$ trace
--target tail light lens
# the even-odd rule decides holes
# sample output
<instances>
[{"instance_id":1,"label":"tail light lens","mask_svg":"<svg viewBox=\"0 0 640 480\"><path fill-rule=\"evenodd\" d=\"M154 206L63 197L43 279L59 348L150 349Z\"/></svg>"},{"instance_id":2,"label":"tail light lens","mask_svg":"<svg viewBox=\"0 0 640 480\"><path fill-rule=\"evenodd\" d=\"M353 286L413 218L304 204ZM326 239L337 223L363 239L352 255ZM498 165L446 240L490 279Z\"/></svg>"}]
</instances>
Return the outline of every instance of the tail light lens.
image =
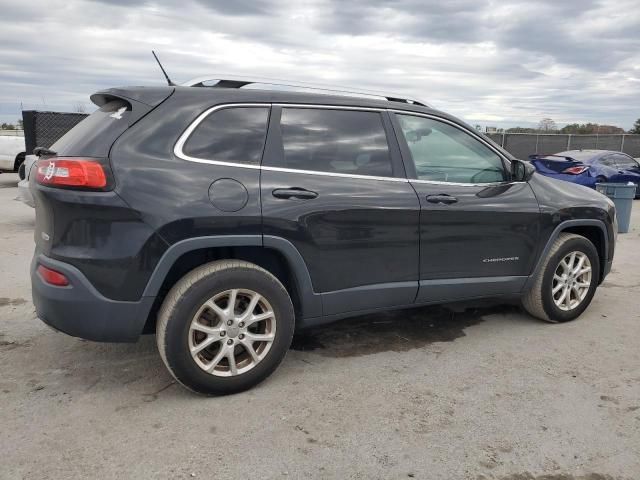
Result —
<instances>
[{"instance_id":1,"label":"tail light lens","mask_svg":"<svg viewBox=\"0 0 640 480\"><path fill-rule=\"evenodd\" d=\"M54 158L42 159L37 162L36 181L40 184L48 186L100 190L106 190L108 185L108 175L104 165L96 159L84 158L78 158L52 157Z\"/></svg>"},{"instance_id":2,"label":"tail light lens","mask_svg":"<svg viewBox=\"0 0 640 480\"><path fill-rule=\"evenodd\" d=\"M581 174L588 170L590 168L587 166L573 166L575 167L570 167L562 171L562 173L577 175Z\"/></svg>"},{"instance_id":3,"label":"tail light lens","mask_svg":"<svg viewBox=\"0 0 640 480\"><path fill-rule=\"evenodd\" d=\"M49 284L56 286L65 286L69 285L69 281L65 275L55 270L49 268L42 265L39 265L37 269L38 272L44 281Z\"/></svg>"}]
</instances>

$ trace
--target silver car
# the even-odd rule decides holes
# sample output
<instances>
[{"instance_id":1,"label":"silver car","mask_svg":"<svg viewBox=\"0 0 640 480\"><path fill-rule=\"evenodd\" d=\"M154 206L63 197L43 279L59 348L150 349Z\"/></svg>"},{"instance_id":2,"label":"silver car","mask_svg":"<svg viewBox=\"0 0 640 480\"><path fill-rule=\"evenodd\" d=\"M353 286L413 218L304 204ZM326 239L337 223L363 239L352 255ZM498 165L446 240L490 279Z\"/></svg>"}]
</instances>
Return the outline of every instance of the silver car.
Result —
<instances>
[{"instance_id":1,"label":"silver car","mask_svg":"<svg viewBox=\"0 0 640 480\"><path fill-rule=\"evenodd\" d=\"M20 167L18 172L20 180L18 184L18 198L26 204L34 208L34 202L33 197L29 188L29 176L33 166L38 158L36 155L26 155L25 160Z\"/></svg>"}]
</instances>

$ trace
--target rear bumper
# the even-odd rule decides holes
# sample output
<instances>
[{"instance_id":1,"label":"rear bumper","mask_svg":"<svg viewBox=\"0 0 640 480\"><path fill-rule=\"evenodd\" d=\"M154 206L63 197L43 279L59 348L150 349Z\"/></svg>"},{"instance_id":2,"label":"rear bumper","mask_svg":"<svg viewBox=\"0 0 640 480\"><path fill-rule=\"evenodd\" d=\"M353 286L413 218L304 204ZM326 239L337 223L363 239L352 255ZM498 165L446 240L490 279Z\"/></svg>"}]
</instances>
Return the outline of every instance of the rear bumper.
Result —
<instances>
[{"instance_id":1,"label":"rear bumper","mask_svg":"<svg viewBox=\"0 0 640 480\"><path fill-rule=\"evenodd\" d=\"M35 207L33 197L29 188L29 179L23 179L18 184L18 198L24 203L33 208Z\"/></svg>"},{"instance_id":2,"label":"rear bumper","mask_svg":"<svg viewBox=\"0 0 640 480\"><path fill-rule=\"evenodd\" d=\"M109 299L101 295L78 269L68 264L54 260L41 254L35 254L31 264L32 297L38 317L44 322L55 329L72 336L94 341L109 342L135 342L141 333L154 301L156 297L143 297L138 302L117 301ZM39 263L65 274L71 284L63 288L45 283L36 270Z\"/></svg>"},{"instance_id":3,"label":"rear bumper","mask_svg":"<svg viewBox=\"0 0 640 480\"><path fill-rule=\"evenodd\" d=\"M604 280L605 277L611 272L613 260L610 260L605 263L604 273L603 271L602 279Z\"/></svg>"}]
</instances>

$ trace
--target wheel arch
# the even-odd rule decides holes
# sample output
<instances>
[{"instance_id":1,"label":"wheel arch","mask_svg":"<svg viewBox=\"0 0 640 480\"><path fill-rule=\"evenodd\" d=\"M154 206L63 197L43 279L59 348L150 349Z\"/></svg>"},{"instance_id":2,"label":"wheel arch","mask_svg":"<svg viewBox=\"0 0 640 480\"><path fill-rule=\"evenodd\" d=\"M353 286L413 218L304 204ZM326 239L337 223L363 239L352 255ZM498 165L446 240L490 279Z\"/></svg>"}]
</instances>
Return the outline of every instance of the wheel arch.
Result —
<instances>
[{"instance_id":1,"label":"wheel arch","mask_svg":"<svg viewBox=\"0 0 640 480\"><path fill-rule=\"evenodd\" d=\"M535 278L544 264L544 260L548 254L556 238L562 233L572 233L584 237L593 243L598 253L599 258L600 274L599 283L603 281L608 252L608 240L606 224L602 221L597 219L578 219L574 220L567 220L557 225L548 239L544 248L541 252L532 273L524 286L523 291L528 290L533 284Z\"/></svg>"},{"instance_id":2,"label":"wheel arch","mask_svg":"<svg viewBox=\"0 0 640 480\"><path fill-rule=\"evenodd\" d=\"M156 297L145 324L144 332L149 333L155 329L155 318L164 298L173 285L188 272L199 266L212 261L223 259L233 259L249 261L272 273L285 287L291 297L297 318L318 316L322 314L321 296L314 292L309 273L302 257L296 248L288 241L279 237L255 235L241 235L237 236L215 236L187 239L176 243L167 250L158 263L143 293L144 297Z\"/></svg>"},{"instance_id":3,"label":"wheel arch","mask_svg":"<svg viewBox=\"0 0 640 480\"><path fill-rule=\"evenodd\" d=\"M26 157L26 152L20 152L16 155L14 163L14 172L17 172L21 164L25 161Z\"/></svg>"}]
</instances>

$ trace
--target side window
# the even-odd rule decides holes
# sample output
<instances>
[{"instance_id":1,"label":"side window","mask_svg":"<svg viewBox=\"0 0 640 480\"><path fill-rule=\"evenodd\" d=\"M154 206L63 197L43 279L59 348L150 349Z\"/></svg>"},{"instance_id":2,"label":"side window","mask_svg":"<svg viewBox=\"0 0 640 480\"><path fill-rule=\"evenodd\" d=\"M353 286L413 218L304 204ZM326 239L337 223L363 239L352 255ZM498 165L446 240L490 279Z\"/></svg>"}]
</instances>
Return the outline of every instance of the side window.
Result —
<instances>
[{"instance_id":1,"label":"side window","mask_svg":"<svg viewBox=\"0 0 640 480\"><path fill-rule=\"evenodd\" d=\"M283 146L283 166L287 168L336 173L378 176L392 176L392 165L384 127L380 112L303 108L283 108L281 116L281 130Z\"/></svg>"},{"instance_id":2,"label":"side window","mask_svg":"<svg viewBox=\"0 0 640 480\"><path fill-rule=\"evenodd\" d=\"M183 148L183 153L189 156L202 159L259 165L261 160L266 135L269 107L231 107L215 111L206 117L195 129L187 140Z\"/></svg>"},{"instance_id":3,"label":"side window","mask_svg":"<svg viewBox=\"0 0 640 480\"><path fill-rule=\"evenodd\" d=\"M618 168L625 169L630 169L638 167L638 163L633 159L625 155L615 154L611 156L614 158Z\"/></svg>"},{"instance_id":4,"label":"side window","mask_svg":"<svg viewBox=\"0 0 640 480\"><path fill-rule=\"evenodd\" d=\"M608 156L601 159L600 162L602 165L613 168L616 168L616 163L613 157L614 156Z\"/></svg>"},{"instance_id":5,"label":"side window","mask_svg":"<svg viewBox=\"0 0 640 480\"><path fill-rule=\"evenodd\" d=\"M488 147L470 135L459 129L443 122L423 117L397 114L401 128L412 156L415 166L418 179L457 183L487 183L500 182L506 180L504 168L501 158Z\"/></svg>"}]
</instances>

